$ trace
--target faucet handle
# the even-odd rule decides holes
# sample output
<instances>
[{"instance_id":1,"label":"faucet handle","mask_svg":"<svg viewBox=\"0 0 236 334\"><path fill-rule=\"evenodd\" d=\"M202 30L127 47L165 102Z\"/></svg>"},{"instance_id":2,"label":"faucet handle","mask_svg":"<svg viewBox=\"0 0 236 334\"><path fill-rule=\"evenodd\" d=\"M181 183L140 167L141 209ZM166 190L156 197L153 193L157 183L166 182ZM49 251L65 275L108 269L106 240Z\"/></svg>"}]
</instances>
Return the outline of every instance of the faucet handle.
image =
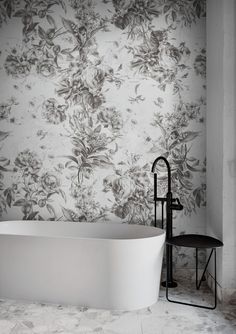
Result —
<instances>
[{"instance_id":1,"label":"faucet handle","mask_svg":"<svg viewBox=\"0 0 236 334\"><path fill-rule=\"evenodd\" d=\"M183 206L180 202L178 198L172 200L173 202L177 201L177 204L173 204L172 202L171 206L171 209L174 210L179 210L179 211L183 210Z\"/></svg>"}]
</instances>

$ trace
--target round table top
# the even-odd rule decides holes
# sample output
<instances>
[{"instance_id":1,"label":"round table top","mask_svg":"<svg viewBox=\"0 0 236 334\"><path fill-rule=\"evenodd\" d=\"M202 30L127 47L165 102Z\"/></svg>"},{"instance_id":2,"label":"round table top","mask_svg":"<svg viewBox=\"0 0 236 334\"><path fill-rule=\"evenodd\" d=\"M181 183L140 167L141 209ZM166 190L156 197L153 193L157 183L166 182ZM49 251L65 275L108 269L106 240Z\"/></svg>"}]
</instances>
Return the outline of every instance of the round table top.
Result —
<instances>
[{"instance_id":1,"label":"round table top","mask_svg":"<svg viewBox=\"0 0 236 334\"><path fill-rule=\"evenodd\" d=\"M185 247L198 248L213 248L222 247L223 243L219 240L215 238L206 235L192 234L186 234L182 235L178 235L166 240L166 243L169 245Z\"/></svg>"}]
</instances>

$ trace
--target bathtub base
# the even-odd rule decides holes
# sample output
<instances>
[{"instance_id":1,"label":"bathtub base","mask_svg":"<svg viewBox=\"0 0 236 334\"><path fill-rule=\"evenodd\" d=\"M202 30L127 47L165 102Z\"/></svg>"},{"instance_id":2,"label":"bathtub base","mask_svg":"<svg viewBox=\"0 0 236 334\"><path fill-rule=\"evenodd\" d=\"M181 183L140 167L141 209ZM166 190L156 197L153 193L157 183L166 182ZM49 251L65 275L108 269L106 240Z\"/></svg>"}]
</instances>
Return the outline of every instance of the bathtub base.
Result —
<instances>
[{"instance_id":1,"label":"bathtub base","mask_svg":"<svg viewBox=\"0 0 236 334\"><path fill-rule=\"evenodd\" d=\"M113 239L79 238L41 236L9 235L0 235L0 298L4 298L36 302L77 305L92 308L123 310L132 310L147 307L153 304L158 300L164 241L164 233L157 237L138 239Z\"/></svg>"}]
</instances>

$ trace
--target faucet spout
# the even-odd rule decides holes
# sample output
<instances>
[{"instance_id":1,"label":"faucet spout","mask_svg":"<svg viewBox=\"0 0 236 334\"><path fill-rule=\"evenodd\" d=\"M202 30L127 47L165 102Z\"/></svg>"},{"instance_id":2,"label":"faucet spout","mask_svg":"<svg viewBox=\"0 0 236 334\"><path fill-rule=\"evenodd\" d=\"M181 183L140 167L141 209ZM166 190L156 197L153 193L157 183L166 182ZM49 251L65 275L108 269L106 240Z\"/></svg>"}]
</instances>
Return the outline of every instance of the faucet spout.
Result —
<instances>
[{"instance_id":1,"label":"faucet spout","mask_svg":"<svg viewBox=\"0 0 236 334\"><path fill-rule=\"evenodd\" d=\"M151 171L154 173L155 168L158 162L161 160L165 162L167 168L168 178L168 193L172 192L171 191L171 173L170 166L168 161L165 157L161 156L157 157L153 163Z\"/></svg>"}]
</instances>

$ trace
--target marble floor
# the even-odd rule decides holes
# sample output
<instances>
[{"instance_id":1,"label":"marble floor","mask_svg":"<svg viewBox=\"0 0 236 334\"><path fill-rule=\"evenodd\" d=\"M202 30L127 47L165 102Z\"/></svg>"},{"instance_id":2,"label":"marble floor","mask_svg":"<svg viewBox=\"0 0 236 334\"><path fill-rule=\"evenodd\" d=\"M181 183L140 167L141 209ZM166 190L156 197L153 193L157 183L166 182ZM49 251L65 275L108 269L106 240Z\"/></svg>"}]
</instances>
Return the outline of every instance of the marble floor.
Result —
<instances>
[{"instance_id":1,"label":"marble floor","mask_svg":"<svg viewBox=\"0 0 236 334\"><path fill-rule=\"evenodd\" d=\"M236 301L232 301L230 305L224 306L219 304L216 310L206 310L198 308L184 306L167 302L165 298L165 290L161 288L159 302L145 309L129 312L88 309L84 307L53 305L47 305L40 303L34 303L5 300L0 300L0 334L54 334L58 333L69 334L87 334L91 333L100 334L183 334L207 333L230 334L236 333ZM194 302L209 303L212 299L212 295L205 283L203 285L200 291L193 290L194 285L190 286L190 278L186 278L179 283L178 288L171 290L172 296L189 302Z\"/></svg>"}]
</instances>

